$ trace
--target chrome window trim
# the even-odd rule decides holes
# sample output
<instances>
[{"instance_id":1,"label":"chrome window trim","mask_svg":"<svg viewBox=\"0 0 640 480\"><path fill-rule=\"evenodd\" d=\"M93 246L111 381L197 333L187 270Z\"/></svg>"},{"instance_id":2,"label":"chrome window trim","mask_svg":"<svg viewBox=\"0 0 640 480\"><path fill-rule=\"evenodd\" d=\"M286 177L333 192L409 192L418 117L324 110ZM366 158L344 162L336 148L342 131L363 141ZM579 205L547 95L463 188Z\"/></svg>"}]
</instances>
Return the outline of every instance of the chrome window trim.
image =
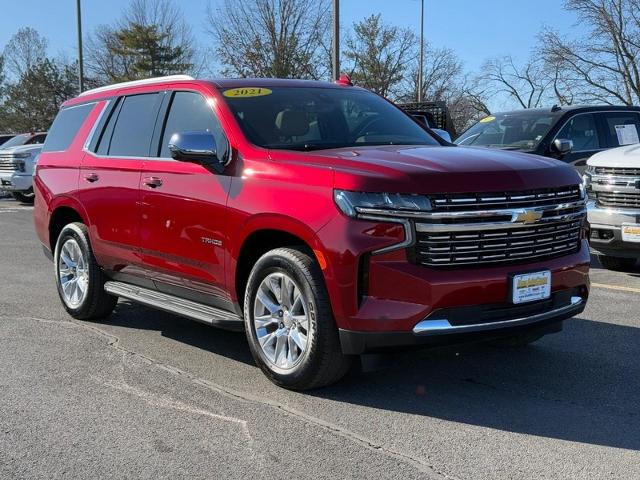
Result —
<instances>
[{"instance_id":1,"label":"chrome window trim","mask_svg":"<svg viewBox=\"0 0 640 480\"><path fill-rule=\"evenodd\" d=\"M89 146L91 143L98 127L103 117L108 109L110 104L114 100L110 98L106 100L103 108L96 119L83 145L83 152L88 153L94 153L89 150ZM98 101L94 103L99 103Z\"/></svg>"}]
</instances>

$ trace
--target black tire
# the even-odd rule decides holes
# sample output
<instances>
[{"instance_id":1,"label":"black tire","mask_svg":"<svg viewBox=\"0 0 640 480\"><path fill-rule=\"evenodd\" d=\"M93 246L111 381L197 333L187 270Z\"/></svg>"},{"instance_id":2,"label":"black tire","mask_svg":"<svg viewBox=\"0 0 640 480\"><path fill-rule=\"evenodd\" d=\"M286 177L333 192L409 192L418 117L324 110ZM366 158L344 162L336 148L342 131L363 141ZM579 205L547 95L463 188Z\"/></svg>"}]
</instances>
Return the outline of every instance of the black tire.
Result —
<instances>
[{"instance_id":1,"label":"black tire","mask_svg":"<svg viewBox=\"0 0 640 480\"><path fill-rule=\"evenodd\" d=\"M540 339L546 335L545 333L533 332L525 332L511 336L495 339L488 342L491 346L499 348L514 348L523 347L535 342Z\"/></svg>"},{"instance_id":2,"label":"black tire","mask_svg":"<svg viewBox=\"0 0 640 480\"><path fill-rule=\"evenodd\" d=\"M66 225L62 230L57 240L54 252L54 267L57 289L63 305L69 314L76 319L85 320L99 320L108 317L115 308L118 298L108 294L103 290L106 278L101 268L97 263L92 251L86 226L77 222ZM80 249L85 260L87 284L86 293L78 305L70 305L64 296L60 275L60 258L63 245L70 239L74 239Z\"/></svg>"},{"instance_id":3,"label":"black tire","mask_svg":"<svg viewBox=\"0 0 640 480\"><path fill-rule=\"evenodd\" d=\"M605 255L598 255L598 258L601 264L605 269L617 271L627 271L633 269L637 263L637 259L633 258L628 258L616 257Z\"/></svg>"},{"instance_id":4,"label":"black tire","mask_svg":"<svg viewBox=\"0 0 640 480\"><path fill-rule=\"evenodd\" d=\"M12 196L13 196L15 200L19 201L22 203L29 204L33 204L35 199L35 195L33 190L32 188L28 190L23 192L12 192Z\"/></svg>"},{"instance_id":5,"label":"black tire","mask_svg":"<svg viewBox=\"0 0 640 480\"><path fill-rule=\"evenodd\" d=\"M342 378L348 372L353 358L343 354L340 345L338 330L334 320L328 296L321 271L315 260L303 248L279 248L265 254L255 264L249 276L245 292L244 313L246 332L251 352L256 363L270 380L277 385L292 390L307 390L332 384ZM284 273L296 283L306 301L310 327L307 339L306 350L301 354L298 364L287 370L279 368L268 359L259 343L253 319L254 305L258 289L265 278L274 273Z\"/></svg>"}]
</instances>

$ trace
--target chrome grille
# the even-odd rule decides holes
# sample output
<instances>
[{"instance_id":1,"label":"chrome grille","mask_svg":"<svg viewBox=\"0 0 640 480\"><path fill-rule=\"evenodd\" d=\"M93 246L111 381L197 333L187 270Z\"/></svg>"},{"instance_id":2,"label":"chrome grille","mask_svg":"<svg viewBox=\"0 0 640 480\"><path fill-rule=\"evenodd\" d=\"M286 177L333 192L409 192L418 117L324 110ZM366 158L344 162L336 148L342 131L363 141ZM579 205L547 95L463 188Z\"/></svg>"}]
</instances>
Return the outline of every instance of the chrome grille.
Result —
<instances>
[{"instance_id":1,"label":"chrome grille","mask_svg":"<svg viewBox=\"0 0 640 480\"><path fill-rule=\"evenodd\" d=\"M0 157L0 171L22 171L22 163L17 161L12 157L3 157L5 158Z\"/></svg>"},{"instance_id":2,"label":"chrome grille","mask_svg":"<svg viewBox=\"0 0 640 480\"><path fill-rule=\"evenodd\" d=\"M624 192L602 191L596 191L595 194L597 202L600 206L606 207L625 208L640 208L640 190L636 192Z\"/></svg>"},{"instance_id":3,"label":"chrome grille","mask_svg":"<svg viewBox=\"0 0 640 480\"><path fill-rule=\"evenodd\" d=\"M498 192L467 194L452 194L430 195L434 211L460 211L494 209L527 208L579 201L581 197L580 187L576 185L564 187L523 191Z\"/></svg>"},{"instance_id":4,"label":"chrome grille","mask_svg":"<svg viewBox=\"0 0 640 480\"><path fill-rule=\"evenodd\" d=\"M481 229L450 232L440 232L436 231L418 232L415 250L416 261L422 265L436 266L476 265L480 264L517 262L523 263L529 260L537 260L555 257L577 252L580 246L582 219L573 219L555 223L535 225L526 227L485 230Z\"/></svg>"},{"instance_id":5,"label":"chrome grille","mask_svg":"<svg viewBox=\"0 0 640 480\"><path fill-rule=\"evenodd\" d=\"M606 167L595 167L595 175L603 175L626 176L631 176L640 177L640 168L628 168Z\"/></svg>"}]
</instances>

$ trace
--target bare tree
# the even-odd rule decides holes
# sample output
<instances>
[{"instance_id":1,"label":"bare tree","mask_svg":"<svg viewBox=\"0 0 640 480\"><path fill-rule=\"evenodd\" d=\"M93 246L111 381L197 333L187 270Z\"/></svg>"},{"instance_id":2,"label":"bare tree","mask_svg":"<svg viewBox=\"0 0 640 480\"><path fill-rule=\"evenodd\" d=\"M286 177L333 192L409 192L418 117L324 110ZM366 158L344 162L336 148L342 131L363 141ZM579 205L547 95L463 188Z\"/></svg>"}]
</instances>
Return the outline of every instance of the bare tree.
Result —
<instances>
[{"instance_id":1,"label":"bare tree","mask_svg":"<svg viewBox=\"0 0 640 480\"><path fill-rule=\"evenodd\" d=\"M577 100L587 102L621 103L628 105L640 104L640 0L565 0L565 8L576 13L580 24L586 27L588 31L582 38L569 39L555 31L546 28L540 35L540 44L545 61L549 64L556 66L558 80L568 86Z\"/></svg>"},{"instance_id":2,"label":"bare tree","mask_svg":"<svg viewBox=\"0 0 640 480\"><path fill-rule=\"evenodd\" d=\"M516 103L520 108L535 108L544 105L549 99L552 83L542 63L530 60L519 66L511 56L488 59L482 67L481 71L476 80L476 85L484 85L485 93L492 96L497 95L505 95Z\"/></svg>"},{"instance_id":3,"label":"bare tree","mask_svg":"<svg viewBox=\"0 0 640 480\"><path fill-rule=\"evenodd\" d=\"M462 80L463 64L455 52L447 48L433 48L429 44L425 44L424 52L423 83L422 97L431 100L440 100L447 101L459 92ZM413 101L418 97L419 79L419 62L415 57L408 68L409 74L405 76L402 96L402 101Z\"/></svg>"},{"instance_id":4,"label":"bare tree","mask_svg":"<svg viewBox=\"0 0 640 480\"><path fill-rule=\"evenodd\" d=\"M240 0L224 0L221 6L216 8L208 5L206 29L214 41L216 54L223 67L222 74L227 75L245 77L306 78L317 79L328 77L330 65L326 54L330 31L330 2L326 0L258 0L251 2Z\"/></svg>"},{"instance_id":5,"label":"bare tree","mask_svg":"<svg viewBox=\"0 0 640 480\"><path fill-rule=\"evenodd\" d=\"M353 34L347 38L344 56L348 63L352 79L360 85L386 97L397 97L402 95L402 85L411 63L415 61L416 55L416 35L410 30L384 24L379 15L372 15L353 25Z\"/></svg>"},{"instance_id":6,"label":"bare tree","mask_svg":"<svg viewBox=\"0 0 640 480\"><path fill-rule=\"evenodd\" d=\"M16 80L23 76L26 72L46 58L47 45L47 41L36 29L29 27L22 27L11 38L4 48L3 54L6 70L13 79Z\"/></svg>"},{"instance_id":7,"label":"bare tree","mask_svg":"<svg viewBox=\"0 0 640 480\"><path fill-rule=\"evenodd\" d=\"M136 78L153 73L140 70L141 55L147 50L154 50L172 52L172 64L175 68L162 69L161 74L184 73L198 73L198 66L194 66L193 61L195 57L195 40L191 29L185 20L182 11L170 0L132 0L121 19L112 25L104 25L97 28L87 40L87 70L97 84ZM141 35L139 52L135 52L131 47L123 44L123 38L127 37L126 33L132 31L145 32L149 35Z\"/></svg>"}]
</instances>

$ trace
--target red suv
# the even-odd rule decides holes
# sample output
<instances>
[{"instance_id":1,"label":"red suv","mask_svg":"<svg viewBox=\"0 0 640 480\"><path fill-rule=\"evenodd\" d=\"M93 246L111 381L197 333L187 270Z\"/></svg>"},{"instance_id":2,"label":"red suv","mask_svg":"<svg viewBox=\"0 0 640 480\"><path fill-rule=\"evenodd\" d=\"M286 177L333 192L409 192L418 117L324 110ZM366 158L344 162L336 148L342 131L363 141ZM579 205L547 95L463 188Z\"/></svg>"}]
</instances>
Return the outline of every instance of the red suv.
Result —
<instances>
[{"instance_id":1,"label":"red suv","mask_svg":"<svg viewBox=\"0 0 640 480\"><path fill-rule=\"evenodd\" d=\"M35 225L46 252L54 260L58 292L67 311L77 319L107 318L120 297L224 328L245 330L254 360L272 381L287 388L304 389L330 384L344 375L354 357L365 352L473 340L490 340L503 345L523 345L562 328L562 321L583 311L588 295L589 250L585 235L585 198L579 175L570 167L553 160L513 152L457 147L435 138L427 128L379 96L350 84L266 79L201 81L182 76L126 83L89 91L64 104L48 135L35 174Z\"/></svg>"}]
</instances>

